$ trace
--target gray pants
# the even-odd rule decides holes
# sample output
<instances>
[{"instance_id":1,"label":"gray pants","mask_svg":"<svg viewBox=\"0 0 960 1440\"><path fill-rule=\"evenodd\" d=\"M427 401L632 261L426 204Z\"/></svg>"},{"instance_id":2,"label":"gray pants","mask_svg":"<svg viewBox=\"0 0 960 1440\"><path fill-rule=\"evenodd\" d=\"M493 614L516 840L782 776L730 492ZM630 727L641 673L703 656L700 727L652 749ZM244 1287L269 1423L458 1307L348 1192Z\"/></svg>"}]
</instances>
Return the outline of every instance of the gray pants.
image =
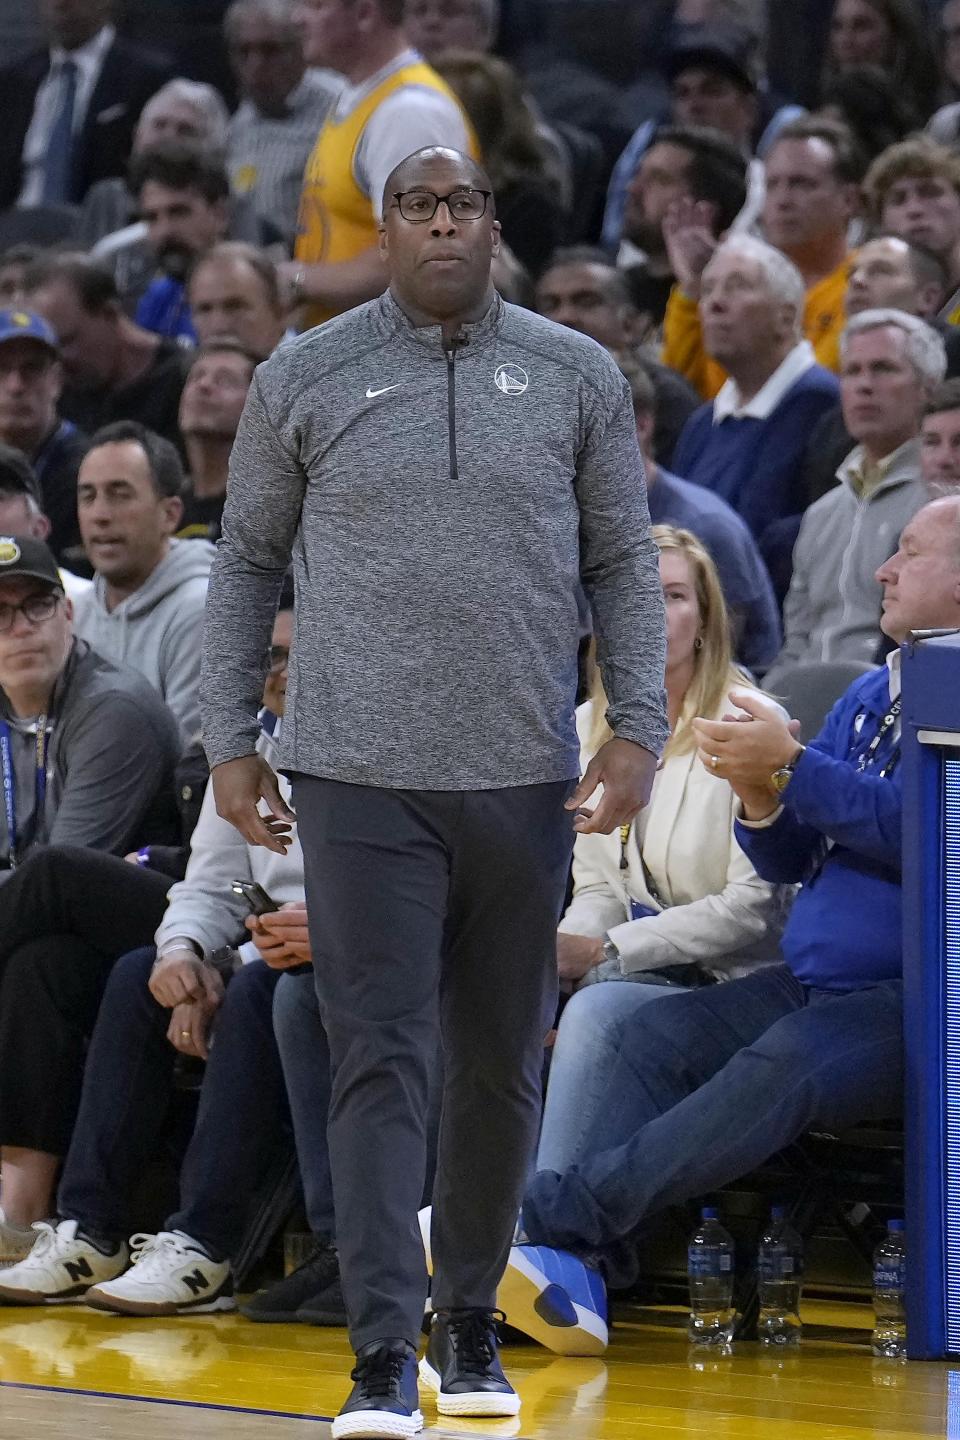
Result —
<instances>
[{"instance_id":1,"label":"gray pants","mask_svg":"<svg viewBox=\"0 0 960 1440\"><path fill-rule=\"evenodd\" d=\"M395 791L296 775L292 790L305 862L306 893L319 1004L330 1047L333 1081L328 1130L342 1280L354 1349L389 1336L418 1341L428 1280L416 1214L425 1178L430 1075L441 1040L445 1075L431 1242L434 1261L433 1302L436 1308L492 1308L512 1240L527 1164L540 1124L542 1043L554 1019L557 990L555 937L572 849L572 816L562 808L574 781L477 792Z\"/></svg>"}]
</instances>

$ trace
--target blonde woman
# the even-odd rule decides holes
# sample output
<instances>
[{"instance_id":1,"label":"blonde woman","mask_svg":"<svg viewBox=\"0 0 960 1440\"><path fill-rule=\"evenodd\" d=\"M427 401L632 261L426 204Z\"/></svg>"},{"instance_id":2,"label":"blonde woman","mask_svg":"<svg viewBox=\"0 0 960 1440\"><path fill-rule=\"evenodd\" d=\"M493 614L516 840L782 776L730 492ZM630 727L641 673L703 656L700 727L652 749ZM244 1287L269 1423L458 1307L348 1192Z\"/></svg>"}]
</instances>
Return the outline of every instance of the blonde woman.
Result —
<instances>
[{"instance_id":1,"label":"blonde woman","mask_svg":"<svg viewBox=\"0 0 960 1440\"><path fill-rule=\"evenodd\" d=\"M609 1034L639 1006L689 986L717 983L779 958L779 939L794 889L761 881L735 840L732 828L736 799L729 785L700 766L691 721L697 715L720 717L734 710L729 691L756 687L732 662L727 613L716 569L707 551L690 531L657 525L652 532L658 546L667 620L666 691L672 733L646 810L619 833L578 835L574 852L574 896L557 933L560 978L578 989L562 1016L553 1055L537 1167L562 1173L574 1162L593 1125L593 1104L604 1091ZM608 737L604 715L606 702L597 676L592 697L579 716L588 755ZM609 980L641 982L630 984L597 984Z\"/></svg>"}]
</instances>

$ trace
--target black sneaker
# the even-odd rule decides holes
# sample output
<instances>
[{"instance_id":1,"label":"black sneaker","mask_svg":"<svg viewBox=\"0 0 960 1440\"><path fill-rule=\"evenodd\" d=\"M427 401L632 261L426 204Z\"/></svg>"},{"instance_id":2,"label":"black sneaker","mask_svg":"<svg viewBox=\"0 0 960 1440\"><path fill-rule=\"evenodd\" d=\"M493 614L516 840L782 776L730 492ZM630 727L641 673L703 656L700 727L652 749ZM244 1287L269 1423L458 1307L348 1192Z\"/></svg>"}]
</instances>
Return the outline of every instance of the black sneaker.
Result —
<instances>
[{"instance_id":1,"label":"black sneaker","mask_svg":"<svg viewBox=\"0 0 960 1440\"><path fill-rule=\"evenodd\" d=\"M298 1311L304 1303L318 1297L339 1281L339 1263L336 1249L327 1242L319 1242L305 1261L288 1276L254 1295L250 1300L240 1307L240 1313L250 1320L262 1323L296 1323L300 1318Z\"/></svg>"},{"instance_id":2,"label":"black sneaker","mask_svg":"<svg viewBox=\"0 0 960 1440\"><path fill-rule=\"evenodd\" d=\"M419 1368L420 1378L436 1394L438 1414L451 1416L499 1417L517 1415L520 1408L520 1399L505 1377L499 1360L496 1320L504 1318L501 1313L478 1310L437 1311L432 1325L427 1350Z\"/></svg>"},{"instance_id":3,"label":"black sneaker","mask_svg":"<svg viewBox=\"0 0 960 1440\"><path fill-rule=\"evenodd\" d=\"M343 1328L347 1326L348 1320L340 1279L338 1278L324 1290L304 1302L298 1309L295 1317L298 1322L322 1327Z\"/></svg>"},{"instance_id":4,"label":"black sneaker","mask_svg":"<svg viewBox=\"0 0 960 1440\"><path fill-rule=\"evenodd\" d=\"M404 1440L417 1434L424 1427L418 1399L416 1353L405 1340L396 1339L373 1342L357 1352L356 1365L351 1374L354 1386L349 1398L331 1425L332 1440L377 1440L380 1436L392 1440Z\"/></svg>"}]
</instances>

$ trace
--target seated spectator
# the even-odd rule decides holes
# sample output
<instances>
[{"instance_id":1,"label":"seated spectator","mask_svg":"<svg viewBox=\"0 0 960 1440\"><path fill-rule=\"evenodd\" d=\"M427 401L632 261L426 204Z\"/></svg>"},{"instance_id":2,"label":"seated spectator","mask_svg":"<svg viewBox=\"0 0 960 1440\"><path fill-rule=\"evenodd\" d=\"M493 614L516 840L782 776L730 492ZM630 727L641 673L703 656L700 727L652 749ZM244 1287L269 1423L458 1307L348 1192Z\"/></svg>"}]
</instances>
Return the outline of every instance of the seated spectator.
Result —
<instances>
[{"instance_id":1,"label":"seated spectator","mask_svg":"<svg viewBox=\"0 0 960 1440\"><path fill-rule=\"evenodd\" d=\"M633 283L642 283L648 304L660 327L676 280L675 261L665 238L664 225L674 206L685 204L695 208L701 224L709 232L709 248L731 228L746 199L746 162L734 143L715 131L675 126L660 128L626 187L622 236L616 256L618 267L627 271Z\"/></svg>"},{"instance_id":2,"label":"seated spectator","mask_svg":"<svg viewBox=\"0 0 960 1440\"><path fill-rule=\"evenodd\" d=\"M281 299L276 267L263 252L244 242L228 241L215 246L197 261L190 275L188 296L194 328L201 346L227 337L237 341L260 360L267 358L288 332Z\"/></svg>"},{"instance_id":3,"label":"seated spectator","mask_svg":"<svg viewBox=\"0 0 960 1440\"><path fill-rule=\"evenodd\" d=\"M131 185L147 230L147 242L161 273L150 283L137 306L136 319L145 328L166 337L196 342L185 286L194 261L226 236L229 217L229 184L223 162L207 154L181 146L165 145L138 154L131 165Z\"/></svg>"},{"instance_id":4,"label":"seated spectator","mask_svg":"<svg viewBox=\"0 0 960 1440\"><path fill-rule=\"evenodd\" d=\"M28 311L0 311L0 441L22 451L29 460L41 487L43 509L51 521L50 545L59 560L81 569L85 563L80 539L76 509L76 476L89 440L73 423L60 417L57 408L63 385L63 373L55 334L43 318Z\"/></svg>"},{"instance_id":5,"label":"seated spectator","mask_svg":"<svg viewBox=\"0 0 960 1440\"><path fill-rule=\"evenodd\" d=\"M245 845L231 826L218 818L209 791L194 838L186 879L171 890L166 908L156 877L120 862L114 893L127 901L119 916L107 896L108 869L87 866L75 852L61 851L60 876L17 875L19 911L49 908L50 890L59 890L62 933L39 942L22 924L12 941L0 941L3 980L0 989L0 1142L3 1146L3 1203L8 1246L24 1242L13 1226L50 1214L55 1165L70 1148L59 1193L60 1224L39 1226L25 1262L4 1273L0 1301L36 1304L78 1284L67 1265L88 1260L81 1274L91 1284L115 1279L128 1266L127 1213L136 1176L155 1150L174 1088L176 1053L208 1059L195 1129L182 1167L181 1210L158 1237L135 1237L139 1263L123 1286L98 1293L101 1308L163 1314L234 1309L229 1257L236 1251L260 1176L282 1141L287 1105L271 1020L272 995L282 969L310 959L296 939L304 930L303 863L298 841L280 857ZM324 1122L331 1081L320 1044L316 1056L297 1056L298 1134L304 1138L305 1190L311 1221L323 1235L326 1273L337 1279ZM259 748L272 757L283 710L292 616L287 608L277 616ZM249 905L230 889L234 879L259 884L284 907L277 915L247 920L253 937L236 952ZM79 1007L93 1033L81 1091ZM76 903L80 879L87 879L94 908ZM142 949L143 914L156 930L155 944ZM139 947L115 963L116 946L132 939ZM17 1136L12 1179L8 1184L9 1137ZM207 1043L215 1016L216 1045ZM133 1278L147 1288L129 1291Z\"/></svg>"},{"instance_id":6,"label":"seated spectator","mask_svg":"<svg viewBox=\"0 0 960 1440\"><path fill-rule=\"evenodd\" d=\"M927 123L927 132L938 144L954 148L960 138L960 106L955 97L960 94L960 0L945 0L939 12L939 51L946 84L946 92L954 98L935 113Z\"/></svg>"},{"instance_id":7,"label":"seated spectator","mask_svg":"<svg viewBox=\"0 0 960 1440\"><path fill-rule=\"evenodd\" d=\"M801 334L805 287L799 271L783 253L750 236L735 236L721 244L703 272L700 309L704 352L729 375L713 403L703 406L686 424L673 459L677 473L724 498L748 525L774 578L787 571L799 513L805 504L798 481L809 432L819 416L834 406L838 392L837 379L816 362L814 348Z\"/></svg>"},{"instance_id":8,"label":"seated spectator","mask_svg":"<svg viewBox=\"0 0 960 1440\"><path fill-rule=\"evenodd\" d=\"M459 99L473 127L496 198L497 217L506 243L535 279L562 238L564 214L557 191L549 179L546 149L542 147L515 72L500 58L468 51L451 51L434 59L434 68Z\"/></svg>"},{"instance_id":9,"label":"seated spectator","mask_svg":"<svg viewBox=\"0 0 960 1440\"><path fill-rule=\"evenodd\" d=\"M139 326L123 312L113 276L107 268L76 252L46 257L31 267L24 281L30 307L45 318L56 333L65 381L59 404L60 413L88 434L116 420L136 420L175 444L179 442L177 415L187 367L182 347Z\"/></svg>"},{"instance_id":10,"label":"seated spectator","mask_svg":"<svg viewBox=\"0 0 960 1440\"><path fill-rule=\"evenodd\" d=\"M912 0L836 0L831 18L828 47L823 70L823 90L829 90L847 71L868 65L876 67L889 76L914 113L919 117L929 113L938 91L937 66L930 35L926 10Z\"/></svg>"},{"instance_id":11,"label":"seated spectator","mask_svg":"<svg viewBox=\"0 0 960 1440\"><path fill-rule=\"evenodd\" d=\"M735 656L743 664L761 674L779 653L781 638L779 612L770 579L748 527L725 502L705 487L688 482L660 467L650 451L656 423L655 386L641 363L622 353L616 357L631 389L638 441L644 461L651 522L692 532L709 553L722 585Z\"/></svg>"},{"instance_id":12,"label":"seated spectator","mask_svg":"<svg viewBox=\"0 0 960 1440\"><path fill-rule=\"evenodd\" d=\"M26 538L0 537L0 759L4 772L5 803L0 820L0 884L34 848L65 843L126 854L134 843L175 838L172 773L181 748L175 720L151 687L134 670L113 666L73 634L73 604L66 598L53 554L41 541Z\"/></svg>"},{"instance_id":13,"label":"seated spectator","mask_svg":"<svg viewBox=\"0 0 960 1440\"><path fill-rule=\"evenodd\" d=\"M221 155L225 153L230 115L223 97L211 85L188 79L178 78L168 82L148 101L140 117L133 140L132 155L166 143L192 144ZM137 220L136 203L127 174L98 182L85 197L79 220L76 239L79 249L92 249L102 241L131 226Z\"/></svg>"},{"instance_id":14,"label":"seated spectator","mask_svg":"<svg viewBox=\"0 0 960 1440\"><path fill-rule=\"evenodd\" d=\"M803 335L814 348L817 361L830 371L839 369L838 342L844 319L843 304L848 272L848 227L858 208L862 163L849 131L838 122L810 117L786 124L773 139L764 161L766 194L761 219L765 239L794 262L803 278L806 300L802 320ZM664 240L676 282L666 310L663 360L686 376L706 400L715 397L726 377L722 364L706 354L697 307L702 274L717 241L708 217L697 206L688 201L675 203L664 223Z\"/></svg>"},{"instance_id":15,"label":"seated spectator","mask_svg":"<svg viewBox=\"0 0 960 1440\"><path fill-rule=\"evenodd\" d=\"M23 537L47 541L51 528L49 519L44 513L42 495L38 481L26 457L19 451L0 443L0 535L17 538ZM92 581L76 575L61 565L58 569L65 593L74 604L91 588Z\"/></svg>"},{"instance_id":16,"label":"seated spectator","mask_svg":"<svg viewBox=\"0 0 960 1440\"><path fill-rule=\"evenodd\" d=\"M729 695L745 689L760 704L764 698L732 663L727 622L716 571L703 547L690 532L656 525L667 619L666 692L672 731L647 809L631 824L610 835L580 835L574 844L574 895L558 929L558 963L561 980L575 983L578 991L563 1011L552 1061L537 1168L564 1172L585 1138L580 1133L581 1101L606 1083L606 1073L595 1066L594 1030L603 1033L664 993L664 987L700 987L748 973L779 958L779 940L794 888L761 880L734 837L737 795L698 764L692 717L707 714L718 719L738 707ZM592 698L580 720L587 760L609 733L604 718L606 700L596 670ZM595 985L606 980L631 980L630 985Z\"/></svg>"},{"instance_id":17,"label":"seated spectator","mask_svg":"<svg viewBox=\"0 0 960 1440\"><path fill-rule=\"evenodd\" d=\"M279 229L290 247L295 235L303 172L316 139L343 81L332 72L306 68L301 37L290 0L233 0L226 12L224 26L230 62L241 101L230 121L227 160L233 194L249 196L261 217Z\"/></svg>"},{"instance_id":18,"label":"seated spectator","mask_svg":"<svg viewBox=\"0 0 960 1440\"><path fill-rule=\"evenodd\" d=\"M82 539L95 576L92 591L77 604L76 633L107 659L132 666L148 680L178 722L185 745L199 734L200 647L208 579L214 548L202 540L191 543L172 539L182 522L184 477L180 459L173 446L134 421L121 421L96 433L78 475L78 509Z\"/></svg>"},{"instance_id":19,"label":"seated spectator","mask_svg":"<svg viewBox=\"0 0 960 1440\"><path fill-rule=\"evenodd\" d=\"M960 489L960 379L954 378L946 381L934 391L925 409L920 432L920 465L922 478L928 492L933 496L940 496Z\"/></svg>"},{"instance_id":20,"label":"seated spectator","mask_svg":"<svg viewBox=\"0 0 960 1440\"><path fill-rule=\"evenodd\" d=\"M598 1248L627 1236L662 1208L710 1193L746 1174L811 1128L840 1132L856 1123L900 1116L903 1080L899 651L888 664L855 680L813 741L801 746L784 720L737 691L735 701L755 717L750 724L693 720L702 761L740 796L736 840L762 876L772 883L802 883L781 940L784 963L723 985L650 1004L608 1033L594 1063L597 1083L581 1116L580 1141L562 1174L543 1169L534 1176L523 1202L522 1227L532 1243ZM896 555L877 572L885 593L883 627L889 638L902 643L913 628L960 626L960 554L955 543L960 501L954 497L931 503L910 522Z\"/></svg>"},{"instance_id":21,"label":"seated spectator","mask_svg":"<svg viewBox=\"0 0 960 1440\"><path fill-rule=\"evenodd\" d=\"M43 252L39 247L27 244L17 244L0 253L0 308L5 309L23 308L26 303L26 293L24 287L24 281L27 271Z\"/></svg>"},{"instance_id":22,"label":"seated spectator","mask_svg":"<svg viewBox=\"0 0 960 1440\"><path fill-rule=\"evenodd\" d=\"M669 124L676 127L692 127L722 134L738 149L748 167L746 173L748 192L736 221L737 228L750 229L763 205L763 166L753 155L759 120L760 53L756 38L745 27L731 26L706 27L699 25L679 34L663 65L671 86ZM609 185L602 232L603 246L614 253L624 237L628 191L647 150L658 142L660 127L656 119L648 119L637 129L614 168Z\"/></svg>"},{"instance_id":23,"label":"seated spectator","mask_svg":"<svg viewBox=\"0 0 960 1440\"><path fill-rule=\"evenodd\" d=\"M183 494L183 507L176 535L178 540L218 540L226 495L230 454L258 358L234 340L213 340L199 350L190 370L180 407L180 425L188 459L189 478Z\"/></svg>"},{"instance_id":24,"label":"seated spectator","mask_svg":"<svg viewBox=\"0 0 960 1440\"><path fill-rule=\"evenodd\" d=\"M784 609L785 645L766 682L775 692L777 671L784 665L836 660L873 661L880 638L881 593L876 570L890 554L896 537L929 497L921 475L919 431L924 410L945 372L945 354L941 337L920 319L892 309L861 312L849 322L842 339L841 396L845 425L857 444L838 470L840 484L812 505L804 515L793 557L793 574Z\"/></svg>"},{"instance_id":25,"label":"seated spectator","mask_svg":"<svg viewBox=\"0 0 960 1440\"><path fill-rule=\"evenodd\" d=\"M129 157L134 127L145 103L170 76L165 60L118 37L111 22L113 0L75 0L69 4L46 4L41 8L48 47L19 59L0 71L0 93L4 98L4 124L0 132L0 208L78 203L97 180L122 174Z\"/></svg>"},{"instance_id":26,"label":"seated spectator","mask_svg":"<svg viewBox=\"0 0 960 1440\"><path fill-rule=\"evenodd\" d=\"M882 152L921 127L922 112L916 109L890 72L875 65L851 66L833 76L822 92L821 102L816 113L839 121L848 127L865 161L870 163Z\"/></svg>"},{"instance_id":27,"label":"seated spectator","mask_svg":"<svg viewBox=\"0 0 960 1440\"><path fill-rule=\"evenodd\" d=\"M874 224L883 231L927 248L937 256L946 271L946 296L939 314L951 324L960 324L960 156L924 136L915 136L887 150L874 161L864 181L864 189Z\"/></svg>"},{"instance_id":28,"label":"seated spectator","mask_svg":"<svg viewBox=\"0 0 960 1440\"><path fill-rule=\"evenodd\" d=\"M937 317L946 293L946 275L942 264L932 251L894 236L880 236L866 242L852 255L845 304L847 318L871 309L895 309L924 318L943 338L947 357L947 377L960 372L960 330ZM836 486L838 468L855 444L844 423L840 404L818 420L809 437L804 465L804 488L808 505Z\"/></svg>"},{"instance_id":29,"label":"seated spectator","mask_svg":"<svg viewBox=\"0 0 960 1440\"><path fill-rule=\"evenodd\" d=\"M588 247L569 247L556 251L536 284L535 310L557 323L585 334L607 348L619 351L632 350L644 339L649 327L648 318L638 312L627 277L601 250ZM639 359L654 385L656 402L656 423L652 451L658 461L668 466L684 424L699 404L695 390L680 377L642 350Z\"/></svg>"}]
</instances>

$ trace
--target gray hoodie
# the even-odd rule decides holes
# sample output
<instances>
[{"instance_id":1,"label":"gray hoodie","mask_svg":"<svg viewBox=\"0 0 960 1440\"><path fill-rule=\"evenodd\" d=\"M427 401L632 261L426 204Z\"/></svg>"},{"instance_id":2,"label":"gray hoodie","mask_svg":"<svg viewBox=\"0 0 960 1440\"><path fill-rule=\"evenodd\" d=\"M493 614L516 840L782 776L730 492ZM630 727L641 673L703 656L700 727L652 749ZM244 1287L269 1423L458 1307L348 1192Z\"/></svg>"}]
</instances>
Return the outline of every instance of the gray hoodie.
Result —
<instances>
[{"instance_id":1,"label":"gray hoodie","mask_svg":"<svg viewBox=\"0 0 960 1440\"><path fill-rule=\"evenodd\" d=\"M138 670L161 696L177 720L185 743L193 741L199 733L199 688L203 619L209 573L215 551L209 541L171 541L168 553L144 584L111 612L106 607L106 585L103 577L97 574L92 589L75 604L75 630L92 648L115 664L127 664Z\"/></svg>"},{"instance_id":2,"label":"gray hoodie","mask_svg":"<svg viewBox=\"0 0 960 1440\"><path fill-rule=\"evenodd\" d=\"M384 788L479 790L559 781L579 774L579 748L574 722L581 581L590 600L614 733L658 753L668 736L663 691L664 609L629 390L609 355L591 340L496 298L481 321L463 327L458 344L445 349L439 326L416 328L389 293L282 346L255 374L231 459L229 491L210 589L204 644L204 742L211 766L254 751L268 643L284 571L294 557L296 631L280 752L284 769Z\"/></svg>"}]
</instances>

